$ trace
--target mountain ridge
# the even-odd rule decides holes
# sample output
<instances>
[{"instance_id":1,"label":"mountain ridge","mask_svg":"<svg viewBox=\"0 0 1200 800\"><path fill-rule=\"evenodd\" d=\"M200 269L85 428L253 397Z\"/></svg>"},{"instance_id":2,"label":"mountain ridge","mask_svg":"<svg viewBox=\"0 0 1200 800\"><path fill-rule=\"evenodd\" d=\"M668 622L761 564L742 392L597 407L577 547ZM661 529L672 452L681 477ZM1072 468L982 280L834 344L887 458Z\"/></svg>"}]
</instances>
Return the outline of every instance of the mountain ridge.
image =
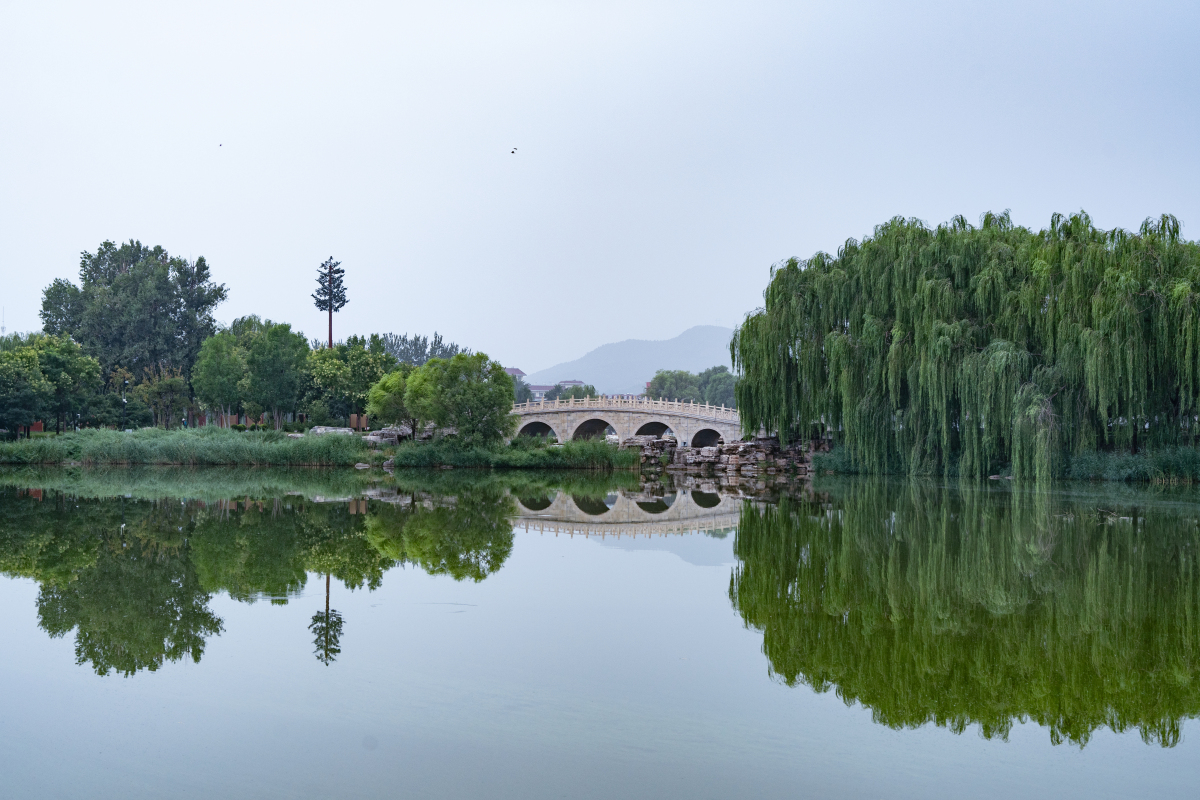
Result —
<instances>
[{"instance_id":1,"label":"mountain ridge","mask_svg":"<svg viewBox=\"0 0 1200 800\"><path fill-rule=\"evenodd\" d=\"M658 369L700 371L718 365L730 366L729 343L734 329L713 325L697 325L671 339L661 340L629 339L599 346L578 359L554 365L526 376L525 380L532 385L551 385L563 380L581 380L596 387L599 392L607 394L641 394Z\"/></svg>"}]
</instances>

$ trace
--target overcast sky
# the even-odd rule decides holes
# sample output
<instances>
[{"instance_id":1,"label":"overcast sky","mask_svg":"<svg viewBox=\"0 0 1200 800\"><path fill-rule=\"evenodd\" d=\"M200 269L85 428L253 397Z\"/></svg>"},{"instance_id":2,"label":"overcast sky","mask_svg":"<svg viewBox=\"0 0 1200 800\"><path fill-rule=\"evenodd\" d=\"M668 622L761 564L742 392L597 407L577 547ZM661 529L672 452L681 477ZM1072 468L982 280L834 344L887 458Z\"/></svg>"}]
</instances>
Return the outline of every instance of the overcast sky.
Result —
<instances>
[{"instance_id":1,"label":"overcast sky","mask_svg":"<svg viewBox=\"0 0 1200 800\"><path fill-rule=\"evenodd\" d=\"M9 331L38 329L41 291L56 276L77 280L79 251L134 238L189 258L204 255L231 295L216 314L224 323L253 312L322 336L326 324L311 302L316 266L330 254L342 261L351 302L335 319L335 334L433 331L530 372L624 338L669 338L695 324L735 325L760 302L772 262L836 247L895 214L936 222L1009 208L1018 223L1044 228L1052 212L1086 209L1100 226L1136 228L1146 216L1175 213L1189 239L1200 238L1200 4L1192 3L627 3L222 3L0 2L0 235L3 245L2 299Z\"/></svg>"}]
</instances>

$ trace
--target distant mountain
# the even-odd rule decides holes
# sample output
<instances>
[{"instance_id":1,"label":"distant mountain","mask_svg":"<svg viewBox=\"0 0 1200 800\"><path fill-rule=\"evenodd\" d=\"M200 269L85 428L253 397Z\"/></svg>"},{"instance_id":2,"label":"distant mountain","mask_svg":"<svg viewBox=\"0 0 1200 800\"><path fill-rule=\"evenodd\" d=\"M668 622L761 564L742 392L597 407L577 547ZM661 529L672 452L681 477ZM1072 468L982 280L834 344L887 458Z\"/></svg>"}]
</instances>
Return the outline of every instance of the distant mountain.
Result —
<instances>
[{"instance_id":1,"label":"distant mountain","mask_svg":"<svg viewBox=\"0 0 1200 800\"><path fill-rule=\"evenodd\" d=\"M673 339L657 341L632 339L604 345L575 360L567 362L527 375L525 379L530 384L552 385L559 381L577 379L593 385L603 394L642 393L658 369L700 371L718 365L730 366L729 345L733 329L706 325L692 327Z\"/></svg>"}]
</instances>

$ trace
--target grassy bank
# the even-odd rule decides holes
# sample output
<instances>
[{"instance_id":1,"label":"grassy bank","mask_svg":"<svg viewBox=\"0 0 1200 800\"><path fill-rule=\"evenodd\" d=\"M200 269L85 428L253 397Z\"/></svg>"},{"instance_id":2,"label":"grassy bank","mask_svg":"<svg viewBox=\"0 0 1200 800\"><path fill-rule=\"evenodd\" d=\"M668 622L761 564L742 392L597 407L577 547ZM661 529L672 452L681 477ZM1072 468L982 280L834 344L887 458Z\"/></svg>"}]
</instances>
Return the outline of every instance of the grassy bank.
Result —
<instances>
[{"instance_id":1,"label":"grassy bank","mask_svg":"<svg viewBox=\"0 0 1200 800\"><path fill-rule=\"evenodd\" d=\"M1127 452L1090 452L1071 457L1062 464L1057 477L1069 480L1132 482L1160 482L1167 481L1200 482L1200 449L1188 447L1171 447L1143 451L1135 455ZM818 473L831 472L835 474L866 474L853 466L846 450L839 447L830 452L813 455L813 468ZM1012 474L1008 467L998 472L1005 476ZM957 475L952 464L951 477Z\"/></svg>"},{"instance_id":2,"label":"grassy bank","mask_svg":"<svg viewBox=\"0 0 1200 800\"><path fill-rule=\"evenodd\" d=\"M491 448L465 448L448 441L421 443L402 442L393 454L395 468L435 468L439 467L474 468L611 471L616 470L637 470L640 465L640 451L636 449L620 449L601 440L588 440L572 441L560 446L539 446L518 440L513 445Z\"/></svg>"},{"instance_id":3,"label":"grassy bank","mask_svg":"<svg viewBox=\"0 0 1200 800\"><path fill-rule=\"evenodd\" d=\"M293 439L275 431L239 433L231 430L209 427L189 430L144 429L129 433L107 430L84 430L58 436L0 443L0 464L20 465L78 463L88 465L143 464L201 466L352 466L357 462L383 460L364 445L358 437L337 435L315 436Z\"/></svg>"},{"instance_id":4,"label":"grassy bank","mask_svg":"<svg viewBox=\"0 0 1200 800\"><path fill-rule=\"evenodd\" d=\"M40 466L0 466L0 488L39 489L57 491L71 497L96 498L121 497L144 500L171 498L210 502L235 498L261 499L300 496L305 499L356 496L387 477L377 470L282 467L213 467L123 466L69 467Z\"/></svg>"}]
</instances>

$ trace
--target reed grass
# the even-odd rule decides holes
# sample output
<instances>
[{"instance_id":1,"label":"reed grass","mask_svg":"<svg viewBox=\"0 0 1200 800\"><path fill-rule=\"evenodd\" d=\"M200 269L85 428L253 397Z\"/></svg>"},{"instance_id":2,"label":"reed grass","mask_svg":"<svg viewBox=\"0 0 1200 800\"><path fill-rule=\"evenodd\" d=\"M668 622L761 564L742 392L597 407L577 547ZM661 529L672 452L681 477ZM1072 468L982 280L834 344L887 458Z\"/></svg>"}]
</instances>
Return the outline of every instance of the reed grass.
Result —
<instances>
[{"instance_id":1,"label":"reed grass","mask_svg":"<svg viewBox=\"0 0 1200 800\"><path fill-rule=\"evenodd\" d=\"M368 449L359 437L337 435L315 436L293 439L274 431L240 433L232 430L208 427L170 431L148 428L129 433L89 429L56 436L0 443L0 464L24 465L76 463L87 465L282 466L351 466L359 462L382 461L381 455Z\"/></svg>"}]
</instances>

